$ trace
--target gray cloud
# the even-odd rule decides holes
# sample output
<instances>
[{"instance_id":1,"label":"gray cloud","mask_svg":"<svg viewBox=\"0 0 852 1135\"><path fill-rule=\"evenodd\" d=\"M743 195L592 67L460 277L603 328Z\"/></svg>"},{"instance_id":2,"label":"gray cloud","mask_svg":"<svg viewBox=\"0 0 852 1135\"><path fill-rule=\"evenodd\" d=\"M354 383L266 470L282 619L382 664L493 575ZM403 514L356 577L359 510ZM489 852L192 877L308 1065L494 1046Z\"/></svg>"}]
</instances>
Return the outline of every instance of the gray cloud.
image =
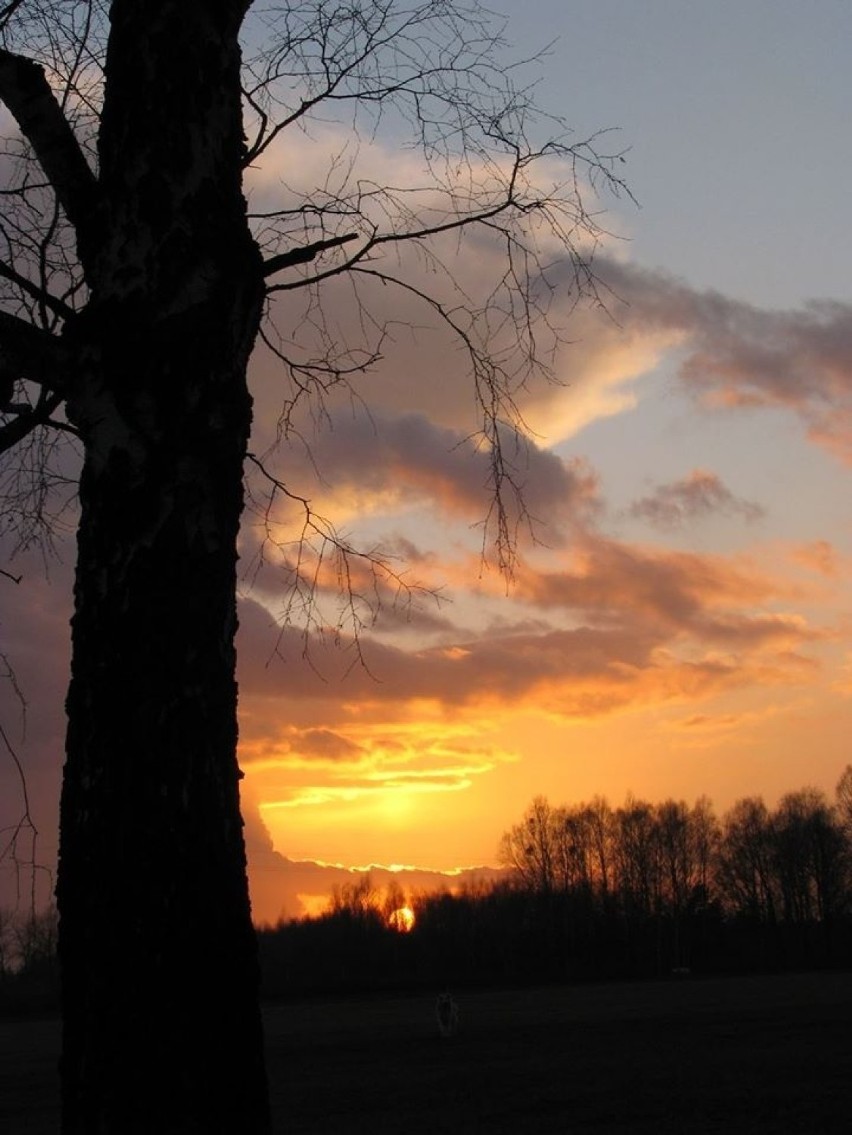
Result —
<instances>
[{"instance_id":1,"label":"gray cloud","mask_svg":"<svg viewBox=\"0 0 852 1135\"><path fill-rule=\"evenodd\" d=\"M359 747L340 735L328 729L318 728L307 730L299 737L298 748L300 755L334 762L355 760L364 753Z\"/></svg>"},{"instance_id":2,"label":"gray cloud","mask_svg":"<svg viewBox=\"0 0 852 1135\"><path fill-rule=\"evenodd\" d=\"M613 295L611 307L615 317L626 330L671 333L681 336L680 378L709 407L772 407L788 409L800 417L810 438L847 464L852 463L852 305L822 300L814 301L797 310L779 311L764 310L711 291L700 291L664 273L601 258L597 267Z\"/></svg>"},{"instance_id":3,"label":"gray cloud","mask_svg":"<svg viewBox=\"0 0 852 1135\"><path fill-rule=\"evenodd\" d=\"M296 444L269 458L269 464L285 482L314 499L346 491L367 502L380 497L390 507L426 502L440 513L470 522L485 518L495 489L490 454L463 432L436 423L417 413L396 417L379 413L333 415L303 449ZM504 490L510 528L523 530L526 518L534 526L546 523L549 531L558 532L564 525L593 516L600 507L598 480L592 469L581 460L567 461L535 444L533 440L507 431L503 436L502 461L506 479Z\"/></svg>"},{"instance_id":4,"label":"gray cloud","mask_svg":"<svg viewBox=\"0 0 852 1135\"><path fill-rule=\"evenodd\" d=\"M703 469L695 469L685 478L659 486L651 493L633 502L628 511L630 516L644 520L661 529L678 529L689 521L717 514L739 517L747 521L755 521L765 515L765 510L760 506L736 496L727 488L717 475Z\"/></svg>"}]
</instances>

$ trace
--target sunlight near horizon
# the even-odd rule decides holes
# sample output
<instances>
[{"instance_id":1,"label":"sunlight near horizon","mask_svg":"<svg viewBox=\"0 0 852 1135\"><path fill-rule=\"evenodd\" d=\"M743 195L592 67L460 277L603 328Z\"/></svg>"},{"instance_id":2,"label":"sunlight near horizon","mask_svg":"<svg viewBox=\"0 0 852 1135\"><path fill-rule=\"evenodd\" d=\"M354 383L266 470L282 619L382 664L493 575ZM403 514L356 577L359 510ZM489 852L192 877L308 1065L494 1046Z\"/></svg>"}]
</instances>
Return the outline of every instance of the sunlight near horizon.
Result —
<instances>
[{"instance_id":1,"label":"sunlight near horizon","mask_svg":"<svg viewBox=\"0 0 852 1135\"><path fill-rule=\"evenodd\" d=\"M416 921L414 911L408 906L404 906L393 911L388 917L387 922L389 927L400 933L406 934L412 931Z\"/></svg>"}]
</instances>

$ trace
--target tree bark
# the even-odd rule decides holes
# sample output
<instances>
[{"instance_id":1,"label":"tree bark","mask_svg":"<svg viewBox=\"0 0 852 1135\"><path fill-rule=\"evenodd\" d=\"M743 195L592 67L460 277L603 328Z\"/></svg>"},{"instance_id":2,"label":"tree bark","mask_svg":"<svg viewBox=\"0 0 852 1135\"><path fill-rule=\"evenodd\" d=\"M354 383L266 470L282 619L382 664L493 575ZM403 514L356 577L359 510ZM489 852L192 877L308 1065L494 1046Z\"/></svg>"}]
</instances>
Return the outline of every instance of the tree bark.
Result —
<instances>
[{"instance_id":1,"label":"tree bark","mask_svg":"<svg viewBox=\"0 0 852 1135\"><path fill-rule=\"evenodd\" d=\"M247 226L240 181L242 146L237 35L244 4L217 0L117 0L112 6L106 89L100 140L98 240L86 246L91 300L64 335L78 365L70 380L68 411L84 443L66 762L63 782L58 886L63 1023L62 1087L64 1135L263 1133L269 1130L255 941L250 916L238 788L235 661L237 532L242 508L242 471L252 413L245 372L263 306L262 263Z\"/></svg>"}]
</instances>

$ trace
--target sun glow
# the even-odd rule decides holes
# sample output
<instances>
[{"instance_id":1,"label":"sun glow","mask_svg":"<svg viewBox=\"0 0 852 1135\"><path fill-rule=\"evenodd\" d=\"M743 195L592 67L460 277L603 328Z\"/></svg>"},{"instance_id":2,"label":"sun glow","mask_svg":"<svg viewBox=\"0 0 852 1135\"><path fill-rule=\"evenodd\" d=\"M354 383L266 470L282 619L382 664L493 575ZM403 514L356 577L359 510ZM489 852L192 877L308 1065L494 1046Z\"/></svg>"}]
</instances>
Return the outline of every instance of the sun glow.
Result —
<instances>
[{"instance_id":1,"label":"sun glow","mask_svg":"<svg viewBox=\"0 0 852 1135\"><path fill-rule=\"evenodd\" d=\"M415 922L415 916L413 911L410 907L406 906L394 910L388 917L388 926L393 929L401 933L408 933L413 929Z\"/></svg>"}]
</instances>

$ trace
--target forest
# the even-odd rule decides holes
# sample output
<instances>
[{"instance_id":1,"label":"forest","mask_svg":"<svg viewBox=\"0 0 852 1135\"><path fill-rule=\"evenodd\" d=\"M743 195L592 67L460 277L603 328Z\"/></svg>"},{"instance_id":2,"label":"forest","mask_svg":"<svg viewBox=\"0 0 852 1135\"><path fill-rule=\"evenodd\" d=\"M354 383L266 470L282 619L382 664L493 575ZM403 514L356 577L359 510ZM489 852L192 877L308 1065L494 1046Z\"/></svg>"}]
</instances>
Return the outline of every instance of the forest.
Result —
<instances>
[{"instance_id":1,"label":"forest","mask_svg":"<svg viewBox=\"0 0 852 1135\"><path fill-rule=\"evenodd\" d=\"M604 797L558 807L537 796L517 824L503 835L499 850L506 877L498 883L408 896L399 887L377 893L366 876L336 891L326 914L259 931L266 995L383 987L466 986L754 972L849 966L852 961L852 766L846 767L832 801L813 787L787 793L772 810L758 797L740 799L719 819L706 796L691 805L670 799L656 804L631 797L614 809ZM408 907L414 919L409 930L394 913Z\"/></svg>"},{"instance_id":2,"label":"forest","mask_svg":"<svg viewBox=\"0 0 852 1135\"><path fill-rule=\"evenodd\" d=\"M603 797L557 807L539 795L500 840L499 859L505 870L499 882L408 895L398 883L379 890L366 872L336 890L322 915L257 928L265 997L391 989L492 986L590 980L662 977L849 967L852 962L852 764L841 775L833 801L814 787L786 793L772 809L759 797L742 798L719 818L710 800L649 802L630 796L616 808ZM0 1012L52 1008L56 999L55 914L49 911L38 914L0 913Z\"/></svg>"}]
</instances>

